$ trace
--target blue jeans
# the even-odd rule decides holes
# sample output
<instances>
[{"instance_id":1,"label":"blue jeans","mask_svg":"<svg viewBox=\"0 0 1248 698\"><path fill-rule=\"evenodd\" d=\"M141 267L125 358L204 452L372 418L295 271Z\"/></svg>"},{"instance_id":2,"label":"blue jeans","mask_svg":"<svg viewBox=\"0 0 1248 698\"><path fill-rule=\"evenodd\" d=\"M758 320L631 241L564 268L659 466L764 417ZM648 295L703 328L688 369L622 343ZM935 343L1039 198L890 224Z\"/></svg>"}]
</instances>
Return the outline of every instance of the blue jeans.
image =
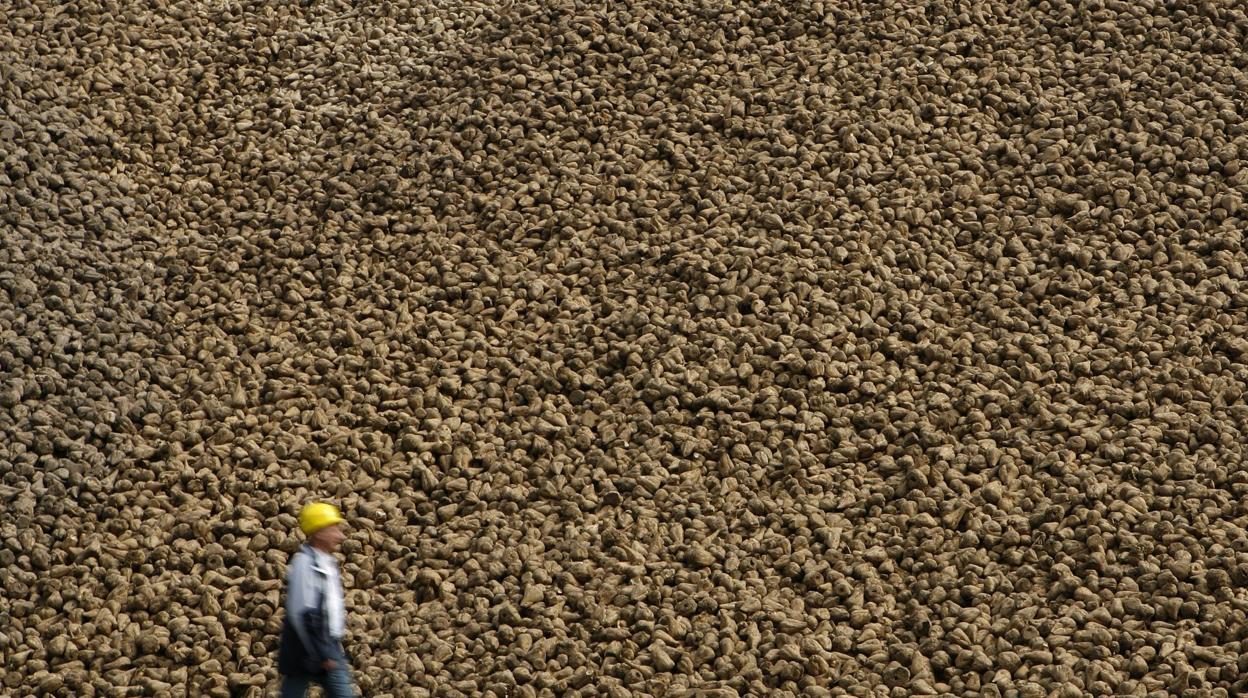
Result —
<instances>
[{"instance_id":1,"label":"blue jeans","mask_svg":"<svg viewBox=\"0 0 1248 698\"><path fill-rule=\"evenodd\" d=\"M321 685L327 698L356 698L350 670L340 644L336 649L335 656L331 657L336 663L336 667L320 676L298 675L283 676L280 698L304 698L311 683L315 682Z\"/></svg>"}]
</instances>

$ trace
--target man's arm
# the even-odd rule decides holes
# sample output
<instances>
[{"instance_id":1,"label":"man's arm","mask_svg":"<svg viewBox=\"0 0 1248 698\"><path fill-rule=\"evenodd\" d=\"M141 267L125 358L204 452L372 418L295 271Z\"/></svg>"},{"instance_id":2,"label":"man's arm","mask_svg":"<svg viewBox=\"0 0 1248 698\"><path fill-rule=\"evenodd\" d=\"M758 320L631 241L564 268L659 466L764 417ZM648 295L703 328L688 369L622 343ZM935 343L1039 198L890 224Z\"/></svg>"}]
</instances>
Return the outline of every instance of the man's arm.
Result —
<instances>
[{"instance_id":1,"label":"man's arm","mask_svg":"<svg viewBox=\"0 0 1248 698\"><path fill-rule=\"evenodd\" d=\"M300 551L292 560L287 572L287 593L286 610L287 616L305 650L311 655L318 665L323 662L324 656L320 654L322 646L314 640L307 624L307 611L316 609L317 599L314 572L310 555Z\"/></svg>"}]
</instances>

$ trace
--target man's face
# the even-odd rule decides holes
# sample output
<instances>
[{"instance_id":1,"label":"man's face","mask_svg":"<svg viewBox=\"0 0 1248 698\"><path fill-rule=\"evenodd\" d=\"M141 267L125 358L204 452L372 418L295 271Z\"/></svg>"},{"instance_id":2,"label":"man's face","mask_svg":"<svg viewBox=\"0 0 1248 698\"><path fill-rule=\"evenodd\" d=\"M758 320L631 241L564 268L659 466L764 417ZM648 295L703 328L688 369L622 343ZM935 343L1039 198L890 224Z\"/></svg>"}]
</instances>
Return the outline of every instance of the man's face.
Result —
<instances>
[{"instance_id":1,"label":"man's face","mask_svg":"<svg viewBox=\"0 0 1248 698\"><path fill-rule=\"evenodd\" d=\"M328 552L334 552L339 548L346 536L342 529L340 524L334 524L318 531L312 536L314 545L319 548Z\"/></svg>"}]
</instances>

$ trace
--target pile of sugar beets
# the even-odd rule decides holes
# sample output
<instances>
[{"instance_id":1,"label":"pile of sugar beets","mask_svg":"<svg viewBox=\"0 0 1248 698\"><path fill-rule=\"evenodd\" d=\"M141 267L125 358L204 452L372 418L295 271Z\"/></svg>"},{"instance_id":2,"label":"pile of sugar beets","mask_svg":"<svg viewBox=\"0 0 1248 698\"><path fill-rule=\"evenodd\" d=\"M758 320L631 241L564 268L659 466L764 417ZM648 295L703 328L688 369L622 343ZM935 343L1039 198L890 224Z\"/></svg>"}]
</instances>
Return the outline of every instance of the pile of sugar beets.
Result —
<instances>
[{"instance_id":1,"label":"pile of sugar beets","mask_svg":"<svg viewBox=\"0 0 1248 698\"><path fill-rule=\"evenodd\" d=\"M356 681L367 697L468 696L1231 696L1248 689L1248 471L1248 335L1245 9L1232 3L1123 0L984 2L457 1L155 2L16 0L0 37L0 687L4 696L272 696L285 564L300 542L294 515L310 499L337 502L352 523L342 559Z\"/></svg>"}]
</instances>

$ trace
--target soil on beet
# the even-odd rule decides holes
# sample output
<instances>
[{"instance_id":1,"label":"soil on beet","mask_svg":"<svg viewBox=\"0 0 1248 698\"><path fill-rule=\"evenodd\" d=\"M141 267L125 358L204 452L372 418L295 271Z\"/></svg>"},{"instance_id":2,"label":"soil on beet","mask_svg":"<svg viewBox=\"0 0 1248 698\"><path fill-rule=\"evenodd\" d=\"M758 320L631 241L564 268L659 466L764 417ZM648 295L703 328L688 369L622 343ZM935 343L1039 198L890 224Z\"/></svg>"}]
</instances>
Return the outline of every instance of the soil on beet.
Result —
<instances>
[{"instance_id":1,"label":"soil on beet","mask_svg":"<svg viewBox=\"0 0 1248 698\"><path fill-rule=\"evenodd\" d=\"M0 694L246 698L274 694L284 566L300 541L294 515L307 500L335 501L351 522L342 559L355 678L365 696L428 696L1232 696L1248 690L1245 430L1248 426L1248 284L1245 279L1245 10L1232 4L1094 1L1089 3L591 2L34 2L9 6L0 46Z\"/></svg>"}]
</instances>

